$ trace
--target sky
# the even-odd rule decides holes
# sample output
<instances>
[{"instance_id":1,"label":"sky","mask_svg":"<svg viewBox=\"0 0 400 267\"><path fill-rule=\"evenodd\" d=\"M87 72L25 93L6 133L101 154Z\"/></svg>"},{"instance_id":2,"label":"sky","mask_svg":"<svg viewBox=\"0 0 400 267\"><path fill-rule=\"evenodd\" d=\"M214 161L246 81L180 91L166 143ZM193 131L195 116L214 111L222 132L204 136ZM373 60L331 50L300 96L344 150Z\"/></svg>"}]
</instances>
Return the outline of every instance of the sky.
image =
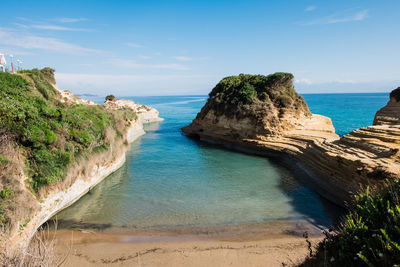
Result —
<instances>
[{"instance_id":1,"label":"sky","mask_svg":"<svg viewBox=\"0 0 400 267\"><path fill-rule=\"evenodd\" d=\"M61 1L36 1L21 0L1 2L2 21L0 25L0 50L9 62L9 54L22 61L22 68L40 68L48 66L55 69L58 88L69 90L76 94L114 95L121 96L169 95L206 95L224 77L244 73L265 75L280 71L293 73L296 91L303 93L389 92L400 85L400 1L343 0L331 1L314 0L236 1L187 1L152 1L124 1L120 0L108 1Z\"/></svg>"}]
</instances>

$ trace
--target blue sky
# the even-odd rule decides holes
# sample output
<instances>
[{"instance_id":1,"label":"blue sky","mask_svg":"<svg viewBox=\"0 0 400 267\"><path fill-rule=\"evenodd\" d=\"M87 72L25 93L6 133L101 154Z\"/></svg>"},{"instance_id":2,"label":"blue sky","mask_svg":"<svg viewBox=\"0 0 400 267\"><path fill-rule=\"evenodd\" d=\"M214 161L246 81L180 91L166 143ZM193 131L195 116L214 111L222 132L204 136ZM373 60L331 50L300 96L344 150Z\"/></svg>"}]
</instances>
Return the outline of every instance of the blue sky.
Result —
<instances>
[{"instance_id":1,"label":"blue sky","mask_svg":"<svg viewBox=\"0 0 400 267\"><path fill-rule=\"evenodd\" d=\"M222 77L242 73L267 74L279 71L292 72L295 76L295 87L301 93L362 92L387 92L400 85L400 19L400 1L303 1L299 0L263 1L116 1L5 1L1 4L2 20L0 27L0 53L11 54L22 60L24 69L49 66L55 68L59 87L80 94L87 93L101 95L112 93L120 96L142 95L207 94Z\"/></svg>"}]
</instances>

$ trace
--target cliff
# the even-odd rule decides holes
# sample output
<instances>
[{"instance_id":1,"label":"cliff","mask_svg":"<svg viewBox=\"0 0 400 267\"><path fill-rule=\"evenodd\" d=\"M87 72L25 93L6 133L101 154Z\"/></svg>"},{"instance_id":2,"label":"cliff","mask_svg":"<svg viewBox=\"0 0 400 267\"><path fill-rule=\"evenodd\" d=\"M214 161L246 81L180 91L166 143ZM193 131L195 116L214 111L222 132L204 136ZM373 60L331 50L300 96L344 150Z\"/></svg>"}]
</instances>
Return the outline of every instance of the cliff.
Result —
<instances>
[{"instance_id":1,"label":"cliff","mask_svg":"<svg viewBox=\"0 0 400 267\"><path fill-rule=\"evenodd\" d=\"M114 100L125 105L110 106L108 101L103 105L98 105L92 102L78 98L68 91L61 91L56 86L52 69L46 68L41 70L30 70L20 72L16 75L0 72L0 145L0 222L2 227L1 236L1 248L10 250L24 248L38 228L56 213L72 204L98 183L120 167L125 162L125 154L131 142L144 133L143 123L160 120L157 110L126 100Z\"/></svg>"},{"instance_id":2,"label":"cliff","mask_svg":"<svg viewBox=\"0 0 400 267\"><path fill-rule=\"evenodd\" d=\"M386 106L380 109L376 114L374 120L373 125L393 125L400 124L400 87L397 87L399 88L393 90L390 94L390 99Z\"/></svg>"},{"instance_id":3,"label":"cliff","mask_svg":"<svg viewBox=\"0 0 400 267\"><path fill-rule=\"evenodd\" d=\"M379 187L386 179L396 177L400 172L399 156L400 132L398 121L400 104L394 99L397 94L392 92L388 105L377 113L374 124L381 124L358 129L341 138L335 134L330 118L310 113L306 104L302 98L295 93L292 82L293 75L279 73L267 76L240 75L223 79L212 91L207 102L201 111L189 126L182 128L183 133L205 141L223 144L228 147L251 153L278 158L282 163L293 169L303 172L306 179L321 195L342 206L351 199L351 195L368 185ZM255 79L265 81L261 87L251 82L257 93L244 101L230 102L232 98L238 96L238 89L232 89L229 83L225 83L225 79L237 81L236 87L241 88L249 87L245 84ZM284 102L289 104L282 105L276 95L291 99ZM260 94L268 94L269 98L260 98ZM379 123L385 120L385 124Z\"/></svg>"}]
</instances>

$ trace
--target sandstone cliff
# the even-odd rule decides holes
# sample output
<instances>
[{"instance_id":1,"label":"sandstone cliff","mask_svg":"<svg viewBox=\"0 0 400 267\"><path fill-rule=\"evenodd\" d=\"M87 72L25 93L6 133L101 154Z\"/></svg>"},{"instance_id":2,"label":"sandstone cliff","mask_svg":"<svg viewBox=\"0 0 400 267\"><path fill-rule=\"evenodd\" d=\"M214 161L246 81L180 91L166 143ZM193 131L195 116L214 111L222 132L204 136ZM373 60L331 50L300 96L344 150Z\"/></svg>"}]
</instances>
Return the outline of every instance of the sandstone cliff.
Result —
<instances>
[{"instance_id":1,"label":"sandstone cliff","mask_svg":"<svg viewBox=\"0 0 400 267\"><path fill-rule=\"evenodd\" d=\"M229 83L223 80L213 89L206 104L190 125L182 129L182 133L210 142L219 143L229 147L250 153L254 153L278 158L281 162L291 168L302 171L308 182L323 196L342 206L351 199L351 195L367 185L380 186L385 179L397 176L400 172L399 156L400 132L400 126L397 121L400 116L400 105L397 101L395 91L391 95L391 99L386 107L378 111L374 124L381 124L358 129L341 138L335 134L334 128L329 118L323 116L310 113L305 102L293 89L292 81L293 75L279 73L267 76L261 76L242 75L234 77L238 88L249 87L246 83L250 84L257 92L244 101L232 102L226 95L240 95L237 88L231 88ZM275 96L284 96L286 105L282 105L280 98ZM268 98L259 97L268 93ZM225 79L232 80L232 76ZM259 80L263 81L260 85Z\"/></svg>"}]
</instances>

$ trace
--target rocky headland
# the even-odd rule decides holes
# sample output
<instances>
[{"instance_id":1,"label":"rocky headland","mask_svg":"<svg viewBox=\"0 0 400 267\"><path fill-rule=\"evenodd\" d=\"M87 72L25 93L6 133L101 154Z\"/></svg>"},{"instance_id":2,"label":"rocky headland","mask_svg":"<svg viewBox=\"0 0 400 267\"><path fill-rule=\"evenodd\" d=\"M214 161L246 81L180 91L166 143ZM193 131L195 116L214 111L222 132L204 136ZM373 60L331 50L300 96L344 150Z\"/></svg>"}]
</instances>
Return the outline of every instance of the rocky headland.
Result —
<instances>
[{"instance_id":1,"label":"rocky headland","mask_svg":"<svg viewBox=\"0 0 400 267\"><path fill-rule=\"evenodd\" d=\"M209 142L221 144L233 149L276 158L283 164L298 171L303 172L306 180L312 186L324 197L338 204L343 206L351 199L352 195L369 185L378 187L384 183L386 179L397 177L400 172L399 156L400 140L400 87L392 92L388 104L377 113L373 125L356 130L341 138L337 135L330 119L310 112L304 100L295 90L292 83L293 75L289 73L276 73L267 76L242 74L225 78L216 85L209 95L208 101L190 125L182 128L182 132L189 136Z\"/></svg>"},{"instance_id":2,"label":"rocky headland","mask_svg":"<svg viewBox=\"0 0 400 267\"><path fill-rule=\"evenodd\" d=\"M26 248L37 229L59 211L69 206L109 175L123 165L129 144L145 133L142 124L161 120L156 109L135 103L129 100L108 100L102 105L74 96L71 92L59 90L56 86L53 70L49 68L39 70L27 70L16 74L0 73L0 91L1 95L0 108L0 198L1 250L5 249L9 252Z\"/></svg>"}]
</instances>

